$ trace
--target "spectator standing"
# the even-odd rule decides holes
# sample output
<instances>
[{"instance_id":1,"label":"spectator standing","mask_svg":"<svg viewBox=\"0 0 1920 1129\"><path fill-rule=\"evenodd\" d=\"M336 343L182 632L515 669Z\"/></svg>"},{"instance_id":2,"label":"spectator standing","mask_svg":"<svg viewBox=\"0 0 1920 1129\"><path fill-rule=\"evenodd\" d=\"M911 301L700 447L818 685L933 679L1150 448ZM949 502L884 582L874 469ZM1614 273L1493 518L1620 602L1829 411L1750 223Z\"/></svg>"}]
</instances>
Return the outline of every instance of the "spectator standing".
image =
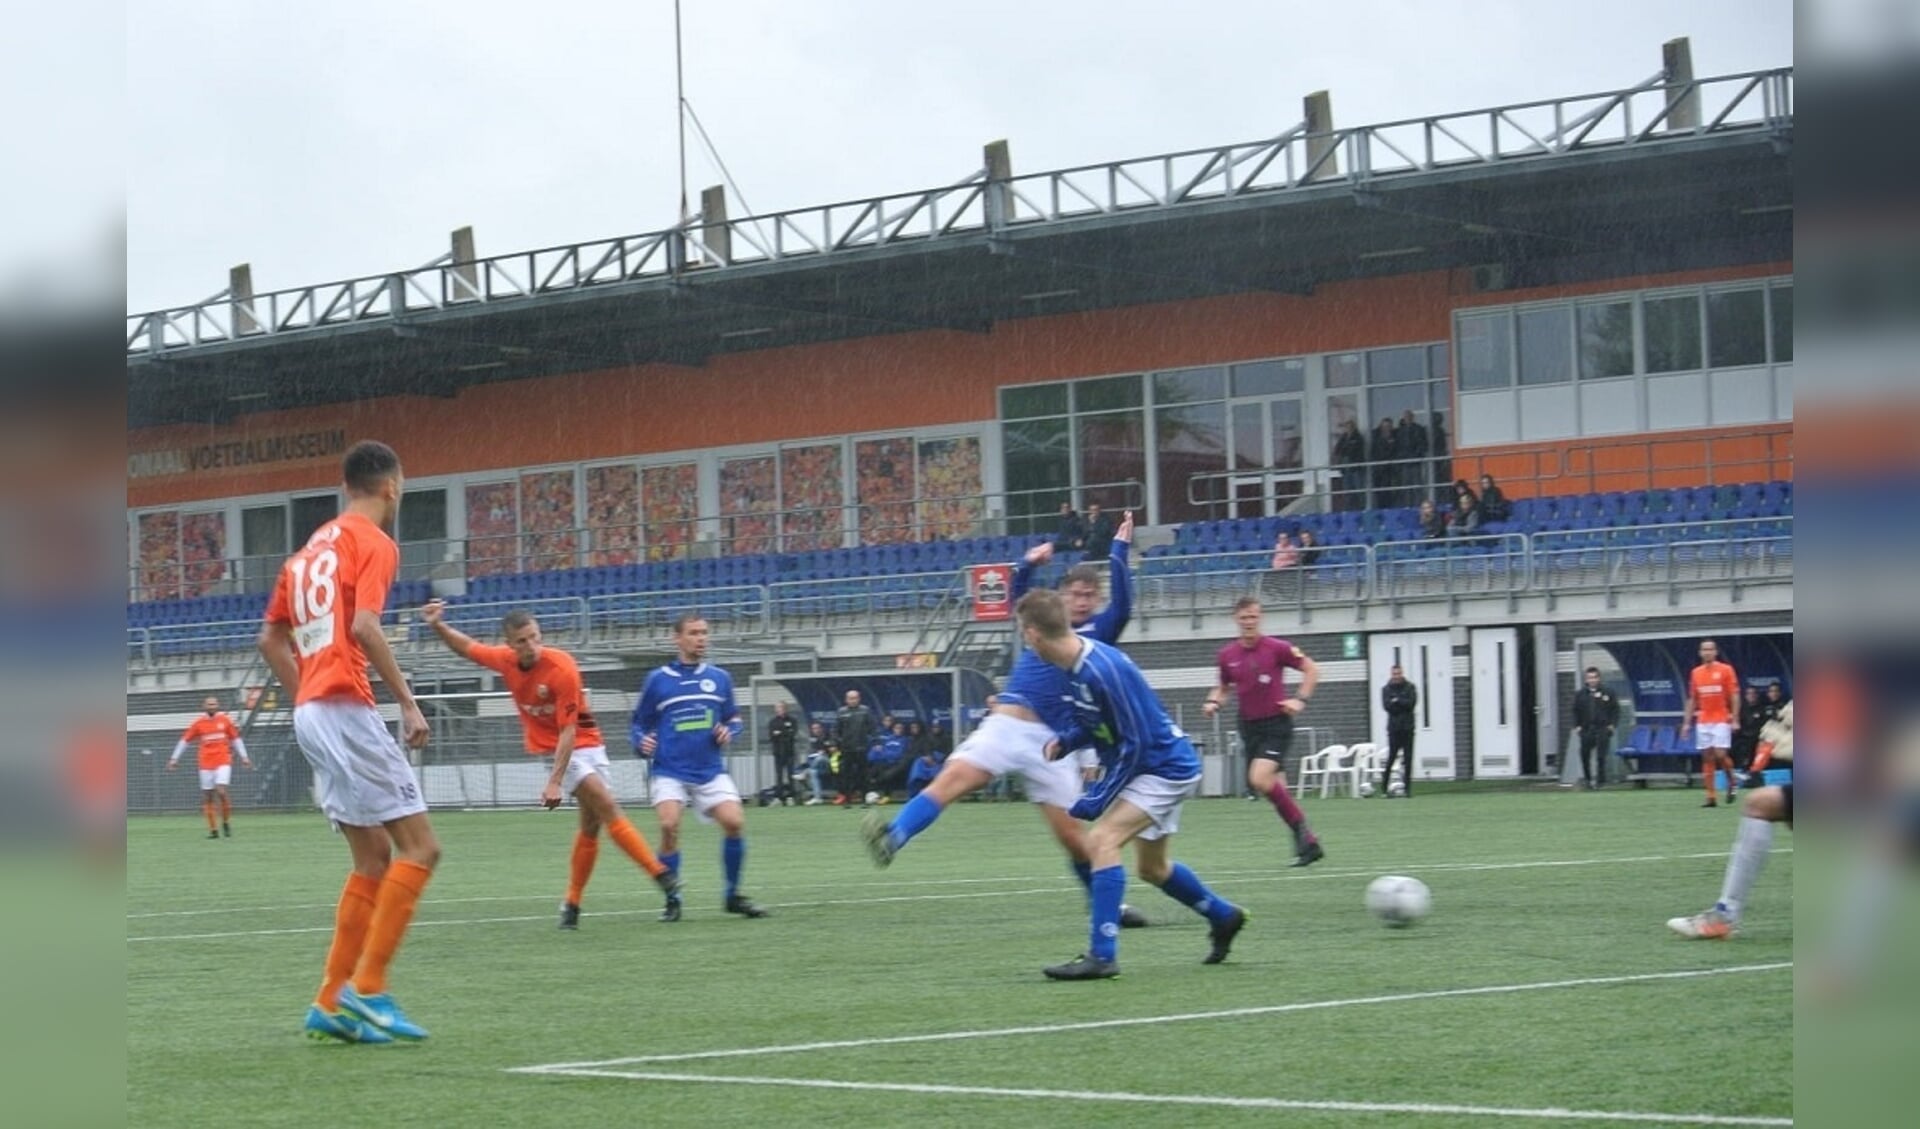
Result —
<instances>
[{"instance_id":1,"label":"spectator standing","mask_svg":"<svg viewBox=\"0 0 1920 1129\"><path fill-rule=\"evenodd\" d=\"M836 802L850 807L857 804L865 807L865 794L868 789L868 751L877 738L878 732L873 714L862 702L859 690L848 690L845 695L843 708L836 712L833 737L840 752L840 764L837 784L842 797Z\"/></svg>"},{"instance_id":2,"label":"spectator standing","mask_svg":"<svg viewBox=\"0 0 1920 1129\"><path fill-rule=\"evenodd\" d=\"M1405 409L1396 431L1397 454L1402 463L1401 472L1403 488L1398 505L1405 506L1415 505L1426 485L1427 457L1430 447L1428 429L1419 423L1412 409Z\"/></svg>"},{"instance_id":3,"label":"spectator standing","mask_svg":"<svg viewBox=\"0 0 1920 1129\"><path fill-rule=\"evenodd\" d=\"M789 711L791 703L781 702L776 704L774 717L769 721L768 732L775 770L774 797L782 806L791 806L798 799L793 783L799 726L798 720Z\"/></svg>"},{"instance_id":4,"label":"spectator standing","mask_svg":"<svg viewBox=\"0 0 1920 1129\"><path fill-rule=\"evenodd\" d=\"M1398 437L1391 417L1383 417L1372 433L1369 452L1372 492L1370 502L1371 507L1385 507L1393 504L1394 492L1399 484L1396 464L1398 457Z\"/></svg>"},{"instance_id":5,"label":"spectator standing","mask_svg":"<svg viewBox=\"0 0 1920 1129\"><path fill-rule=\"evenodd\" d=\"M1086 519L1087 533L1084 558L1090 561L1105 560L1110 554L1115 537L1116 529L1110 517L1104 515L1099 502L1088 502Z\"/></svg>"},{"instance_id":6,"label":"spectator standing","mask_svg":"<svg viewBox=\"0 0 1920 1129\"><path fill-rule=\"evenodd\" d=\"M1731 753L1736 767L1744 772L1752 762L1758 747L1760 731L1765 724L1773 718L1774 712L1756 687L1748 686L1743 692L1736 727L1732 737Z\"/></svg>"},{"instance_id":7,"label":"spectator standing","mask_svg":"<svg viewBox=\"0 0 1920 1129\"><path fill-rule=\"evenodd\" d=\"M1366 466L1367 456L1367 444L1354 419L1350 418L1343 422L1333 445L1333 463L1340 473L1334 496L1334 510L1341 512L1365 509L1368 478Z\"/></svg>"},{"instance_id":8,"label":"spectator standing","mask_svg":"<svg viewBox=\"0 0 1920 1129\"><path fill-rule=\"evenodd\" d=\"M1396 761L1404 759L1405 796L1411 797L1412 765L1412 749L1416 726L1416 710L1419 698L1418 689L1405 678L1401 665L1393 665L1390 670L1389 680L1381 687L1381 704L1386 716L1387 752L1379 787L1383 795L1391 797L1390 786Z\"/></svg>"},{"instance_id":9,"label":"spectator standing","mask_svg":"<svg viewBox=\"0 0 1920 1129\"><path fill-rule=\"evenodd\" d=\"M1585 669L1583 686L1575 694L1572 710L1574 721L1579 734L1583 785L1590 791L1604 784L1605 762L1619 719L1619 705L1617 697L1603 686L1598 668L1590 666Z\"/></svg>"},{"instance_id":10,"label":"spectator standing","mask_svg":"<svg viewBox=\"0 0 1920 1129\"><path fill-rule=\"evenodd\" d=\"M1504 494L1491 475L1483 474L1480 478L1481 491L1478 505L1484 520L1490 522L1504 522L1510 520L1512 515L1512 503Z\"/></svg>"},{"instance_id":11,"label":"spectator standing","mask_svg":"<svg viewBox=\"0 0 1920 1129\"><path fill-rule=\"evenodd\" d=\"M1070 501L1063 501L1060 505L1058 531L1053 541L1056 551L1080 551L1085 549L1088 535L1088 528L1086 523L1074 509Z\"/></svg>"}]
</instances>

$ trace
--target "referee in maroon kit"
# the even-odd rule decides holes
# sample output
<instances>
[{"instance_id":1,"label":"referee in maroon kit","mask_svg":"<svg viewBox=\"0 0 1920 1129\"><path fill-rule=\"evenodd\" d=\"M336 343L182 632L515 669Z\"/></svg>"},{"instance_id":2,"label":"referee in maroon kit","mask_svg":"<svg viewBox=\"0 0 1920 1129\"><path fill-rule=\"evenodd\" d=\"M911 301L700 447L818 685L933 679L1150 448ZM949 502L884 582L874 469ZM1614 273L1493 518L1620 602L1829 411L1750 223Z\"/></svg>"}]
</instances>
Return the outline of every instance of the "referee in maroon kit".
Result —
<instances>
[{"instance_id":1,"label":"referee in maroon kit","mask_svg":"<svg viewBox=\"0 0 1920 1129\"><path fill-rule=\"evenodd\" d=\"M1308 866L1325 857L1325 852L1287 787L1284 760L1291 743L1295 717L1305 709L1321 678L1317 663L1289 642L1261 633L1262 608L1257 598L1249 595L1236 601L1234 617L1241 634L1220 650L1218 657L1220 683L1210 692L1202 709L1210 717L1220 708L1230 688L1238 695L1240 736L1248 759L1247 778L1250 789L1269 800L1293 834L1295 846L1294 868ZM1285 689L1286 670L1298 671L1301 681L1291 697Z\"/></svg>"}]
</instances>

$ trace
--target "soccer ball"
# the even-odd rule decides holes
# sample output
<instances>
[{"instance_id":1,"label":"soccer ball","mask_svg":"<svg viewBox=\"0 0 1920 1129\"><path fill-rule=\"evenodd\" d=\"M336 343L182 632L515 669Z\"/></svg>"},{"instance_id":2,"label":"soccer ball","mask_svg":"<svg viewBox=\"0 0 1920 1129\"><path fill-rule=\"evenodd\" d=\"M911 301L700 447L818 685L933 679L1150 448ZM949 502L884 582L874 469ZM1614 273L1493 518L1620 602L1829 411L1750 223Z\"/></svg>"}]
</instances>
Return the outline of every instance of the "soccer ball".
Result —
<instances>
[{"instance_id":1,"label":"soccer ball","mask_svg":"<svg viewBox=\"0 0 1920 1129\"><path fill-rule=\"evenodd\" d=\"M865 795L865 802L870 805L878 803L879 798L879 793L876 791L868 791Z\"/></svg>"},{"instance_id":2,"label":"soccer ball","mask_svg":"<svg viewBox=\"0 0 1920 1129\"><path fill-rule=\"evenodd\" d=\"M1377 878L1370 883L1365 894L1365 903L1368 910L1390 927L1406 927L1426 916L1431 908L1431 896L1429 888L1420 880L1404 876L1391 875Z\"/></svg>"},{"instance_id":3,"label":"soccer ball","mask_svg":"<svg viewBox=\"0 0 1920 1129\"><path fill-rule=\"evenodd\" d=\"M1406 791L1406 785L1401 781L1396 780L1389 784L1387 791L1390 796L1398 798L1404 796Z\"/></svg>"},{"instance_id":4,"label":"soccer ball","mask_svg":"<svg viewBox=\"0 0 1920 1129\"><path fill-rule=\"evenodd\" d=\"M1363 798L1372 797L1375 793L1375 786L1370 782L1362 782L1359 789L1359 795Z\"/></svg>"}]
</instances>

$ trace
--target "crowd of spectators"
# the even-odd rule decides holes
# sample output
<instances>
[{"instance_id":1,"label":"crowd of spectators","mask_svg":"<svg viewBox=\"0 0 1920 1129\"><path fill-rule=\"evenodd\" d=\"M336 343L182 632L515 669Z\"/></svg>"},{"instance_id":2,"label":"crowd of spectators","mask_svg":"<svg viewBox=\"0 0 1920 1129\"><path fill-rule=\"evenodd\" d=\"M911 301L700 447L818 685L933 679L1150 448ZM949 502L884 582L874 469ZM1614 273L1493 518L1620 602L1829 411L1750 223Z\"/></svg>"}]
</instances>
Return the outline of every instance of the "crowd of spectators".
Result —
<instances>
[{"instance_id":1,"label":"crowd of spectators","mask_svg":"<svg viewBox=\"0 0 1920 1129\"><path fill-rule=\"evenodd\" d=\"M752 555L774 551L777 502L775 458L769 455L722 461L719 468L719 511L722 522L722 553L729 555Z\"/></svg>"},{"instance_id":2,"label":"crowd of spectators","mask_svg":"<svg viewBox=\"0 0 1920 1129\"><path fill-rule=\"evenodd\" d=\"M465 489L467 521L467 571L469 576L505 575L519 571L517 556L518 522L515 482L509 481L467 485Z\"/></svg>"},{"instance_id":3,"label":"crowd of spectators","mask_svg":"<svg viewBox=\"0 0 1920 1129\"><path fill-rule=\"evenodd\" d=\"M181 591L181 574L179 564L179 515L176 510L141 514L138 520L138 586L142 600L177 599Z\"/></svg>"},{"instance_id":4,"label":"crowd of spectators","mask_svg":"<svg viewBox=\"0 0 1920 1129\"><path fill-rule=\"evenodd\" d=\"M598 566L634 564L639 558L639 475L636 467L616 464L588 468L586 475L587 517L588 533L592 547L591 564Z\"/></svg>"},{"instance_id":5,"label":"crowd of spectators","mask_svg":"<svg viewBox=\"0 0 1920 1129\"><path fill-rule=\"evenodd\" d=\"M842 543L842 446L834 443L782 448L781 454L781 507L783 511L783 549L789 553L838 548Z\"/></svg>"},{"instance_id":6,"label":"crowd of spectators","mask_svg":"<svg viewBox=\"0 0 1920 1129\"><path fill-rule=\"evenodd\" d=\"M1364 435L1355 419L1343 419L1332 437L1331 461L1339 476L1333 489L1333 508L1338 511L1415 506L1444 480L1436 477L1443 462L1436 461L1448 454L1448 440L1442 416L1432 415L1430 428L1409 408L1397 419L1385 416Z\"/></svg>"},{"instance_id":7,"label":"crowd of spectators","mask_svg":"<svg viewBox=\"0 0 1920 1129\"><path fill-rule=\"evenodd\" d=\"M577 536L575 532L575 488L573 470L568 469L525 473L520 480L523 570L534 571L571 568L577 565Z\"/></svg>"},{"instance_id":8,"label":"crowd of spectators","mask_svg":"<svg viewBox=\"0 0 1920 1129\"><path fill-rule=\"evenodd\" d=\"M643 542L648 561L659 561L685 557L694 538L694 522L698 515L698 484L696 463L644 467L641 478Z\"/></svg>"},{"instance_id":9,"label":"crowd of spectators","mask_svg":"<svg viewBox=\"0 0 1920 1129\"><path fill-rule=\"evenodd\" d=\"M916 493L913 440L906 437L858 441L855 458L857 497L859 505L859 535L862 545L903 543L915 540L913 525L913 501Z\"/></svg>"},{"instance_id":10,"label":"crowd of spectators","mask_svg":"<svg viewBox=\"0 0 1920 1129\"><path fill-rule=\"evenodd\" d=\"M225 515L216 511L185 515L180 522L180 554L182 565L182 596L192 598L216 592L220 584L226 577L226 538Z\"/></svg>"},{"instance_id":11,"label":"crowd of spectators","mask_svg":"<svg viewBox=\"0 0 1920 1129\"><path fill-rule=\"evenodd\" d=\"M982 479L980 443L977 437L955 437L921 441L918 453L918 494L921 499L919 539L962 539L976 535L982 514Z\"/></svg>"}]
</instances>

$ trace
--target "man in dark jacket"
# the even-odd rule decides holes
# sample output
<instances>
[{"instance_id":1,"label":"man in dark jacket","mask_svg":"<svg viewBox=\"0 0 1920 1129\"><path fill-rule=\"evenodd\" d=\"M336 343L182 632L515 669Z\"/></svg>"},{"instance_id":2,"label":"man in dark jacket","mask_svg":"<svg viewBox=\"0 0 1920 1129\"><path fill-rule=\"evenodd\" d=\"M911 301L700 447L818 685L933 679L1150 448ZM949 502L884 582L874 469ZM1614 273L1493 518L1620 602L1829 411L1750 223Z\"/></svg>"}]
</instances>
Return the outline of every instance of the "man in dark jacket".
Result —
<instances>
[{"instance_id":1,"label":"man in dark jacket","mask_svg":"<svg viewBox=\"0 0 1920 1129\"><path fill-rule=\"evenodd\" d=\"M1340 472L1334 500L1334 509L1340 512L1366 509L1367 470L1363 465L1367 460L1367 444L1354 419L1345 420L1333 446L1332 459L1334 465Z\"/></svg>"},{"instance_id":2,"label":"man in dark jacket","mask_svg":"<svg viewBox=\"0 0 1920 1129\"><path fill-rule=\"evenodd\" d=\"M1392 796L1389 790L1396 760L1404 758L1405 795L1411 797L1412 749L1416 725L1416 710L1419 697L1417 688L1405 678L1402 666L1395 665L1391 668L1389 681L1381 688L1381 705L1387 716L1387 753L1380 786L1383 795Z\"/></svg>"},{"instance_id":3,"label":"man in dark jacket","mask_svg":"<svg viewBox=\"0 0 1920 1129\"><path fill-rule=\"evenodd\" d=\"M868 790L868 752L877 736L876 722L870 709L863 705L859 690L848 690L845 695L844 706L835 713L834 739L840 750L839 786L843 797L840 802L848 806L866 804L865 795Z\"/></svg>"},{"instance_id":4,"label":"man in dark jacket","mask_svg":"<svg viewBox=\"0 0 1920 1129\"><path fill-rule=\"evenodd\" d=\"M1575 694L1572 713L1580 738L1580 751L1584 786L1590 791L1604 782L1605 759L1619 720L1619 705L1617 697L1602 685L1598 668L1590 666L1584 671L1584 684Z\"/></svg>"},{"instance_id":5,"label":"man in dark jacket","mask_svg":"<svg viewBox=\"0 0 1920 1129\"><path fill-rule=\"evenodd\" d=\"M784 806L790 806L798 800L793 782L799 722L789 711L789 703L782 702L775 705L775 714L768 724L768 735L774 763L775 777L773 792L775 800Z\"/></svg>"},{"instance_id":6,"label":"man in dark jacket","mask_svg":"<svg viewBox=\"0 0 1920 1129\"><path fill-rule=\"evenodd\" d=\"M1089 502L1087 508L1086 523L1088 531L1085 546L1085 560L1094 562L1103 561L1109 556L1115 537L1116 529L1110 517L1104 514L1098 502Z\"/></svg>"},{"instance_id":7,"label":"man in dark jacket","mask_svg":"<svg viewBox=\"0 0 1920 1129\"><path fill-rule=\"evenodd\" d=\"M1758 688L1749 686L1744 690L1737 720L1738 724L1732 738L1731 752L1736 766L1744 771L1751 762L1757 750L1760 732L1763 726L1774 717L1776 712L1772 706L1762 698Z\"/></svg>"}]
</instances>

